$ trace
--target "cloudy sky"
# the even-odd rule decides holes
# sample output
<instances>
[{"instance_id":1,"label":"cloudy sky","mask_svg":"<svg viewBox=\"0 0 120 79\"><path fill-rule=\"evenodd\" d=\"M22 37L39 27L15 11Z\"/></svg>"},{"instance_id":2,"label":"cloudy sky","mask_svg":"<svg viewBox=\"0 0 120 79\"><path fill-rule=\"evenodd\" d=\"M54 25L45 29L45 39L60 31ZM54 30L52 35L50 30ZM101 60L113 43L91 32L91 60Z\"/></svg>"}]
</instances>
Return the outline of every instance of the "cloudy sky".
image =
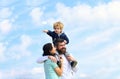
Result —
<instances>
[{"instance_id":1,"label":"cloudy sky","mask_svg":"<svg viewBox=\"0 0 120 79\"><path fill-rule=\"evenodd\" d=\"M120 0L0 0L0 79L44 79L44 75L43 64L39 64L35 62L42 54L42 46L46 43L51 42L51 38L49 36L42 32L42 30L46 29L53 30L52 28L52 24L57 21L61 21L64 25L64 29L63 31L68 35L70 42L67 46L68 51L78 60L79 64L78 63L79 69L75 76L75 79L120 79Z\"/></svg>"}]
</instances>

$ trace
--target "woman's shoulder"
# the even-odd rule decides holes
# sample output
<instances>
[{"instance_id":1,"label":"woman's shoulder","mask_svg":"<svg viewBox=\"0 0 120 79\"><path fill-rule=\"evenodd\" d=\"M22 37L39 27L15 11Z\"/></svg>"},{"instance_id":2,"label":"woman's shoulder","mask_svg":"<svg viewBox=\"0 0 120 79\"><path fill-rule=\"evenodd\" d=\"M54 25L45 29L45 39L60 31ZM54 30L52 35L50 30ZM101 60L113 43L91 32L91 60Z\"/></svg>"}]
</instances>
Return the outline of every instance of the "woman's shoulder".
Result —
<instances>
[{"instance_id":1,"label":"woman's shoulder","mask_svg":"<svg viewBox=\"0 0 120 79\"><path fill-rule=\"evenodd\" d=\"M51 59L48 59L44 62L49 63L53 62L52 61Z\"/></svg>"}]
</instances>

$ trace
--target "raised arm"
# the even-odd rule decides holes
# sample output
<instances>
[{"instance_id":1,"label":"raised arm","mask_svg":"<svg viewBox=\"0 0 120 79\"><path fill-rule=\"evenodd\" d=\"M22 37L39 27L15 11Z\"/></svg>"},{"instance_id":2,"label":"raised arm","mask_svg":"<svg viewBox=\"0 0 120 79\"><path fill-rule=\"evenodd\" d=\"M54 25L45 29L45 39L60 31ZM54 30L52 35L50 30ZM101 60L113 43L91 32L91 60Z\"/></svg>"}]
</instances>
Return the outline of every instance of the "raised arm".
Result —
<instances>
[{"instance_id":1,"label":"raised arm","mask_svg":"<svg viewBox=\"0 0 120 79\"><path fill-rule=\"evenodd\" d=\"M43 30L44 33L47 33L49 31L47 30Z\"/></svg>"}]
</instances>

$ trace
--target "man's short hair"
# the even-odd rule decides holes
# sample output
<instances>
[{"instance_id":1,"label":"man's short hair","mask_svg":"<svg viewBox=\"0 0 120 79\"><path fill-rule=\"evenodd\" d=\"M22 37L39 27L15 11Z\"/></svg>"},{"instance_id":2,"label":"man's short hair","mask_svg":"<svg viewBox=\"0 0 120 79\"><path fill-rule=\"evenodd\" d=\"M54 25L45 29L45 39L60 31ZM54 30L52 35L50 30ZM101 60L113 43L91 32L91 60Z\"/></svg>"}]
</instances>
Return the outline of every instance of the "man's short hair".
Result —
<instances>
[{"instance_id":1,"label":"man's short hair","mask_svg":"<svg viewBox=\"0 0 120 79\"><path fill-rule=\"evenodd\" d=\"M55 40L55 46L58 46L58 43L60 43L64 42L64 39L59 38Z\"/></svg>"}]
</instances>

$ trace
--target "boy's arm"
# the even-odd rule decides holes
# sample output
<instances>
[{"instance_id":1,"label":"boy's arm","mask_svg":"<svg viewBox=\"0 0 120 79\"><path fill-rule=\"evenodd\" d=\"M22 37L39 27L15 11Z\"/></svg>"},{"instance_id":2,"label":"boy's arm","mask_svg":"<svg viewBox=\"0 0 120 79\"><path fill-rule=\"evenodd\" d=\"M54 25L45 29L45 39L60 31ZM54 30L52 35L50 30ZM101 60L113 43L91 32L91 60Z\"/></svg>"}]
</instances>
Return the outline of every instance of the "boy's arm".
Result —
<instances>
[{"instance_id":1,"label":"boy's arm","mask_svg":"<svg viewBox=\"0 0 120 79\"><path fill-rule=\"evenodd\" d=\"M74 67L72 67L72 71L75 72L79 71L78 70L78 64Z\"/></svg>"},{"instance_id":2,"label":"boy's arm","mask_svg":"<svg viewBox=\"0 0 120 79\"><path fill-rule=\"evenodd\" d=\"M75 73L78 69L78 62L77 61L71 54L67 53L65 54L69 62L71 61L75 62L72 64L72 69Z\"/></svg>"},{"instance_id":3,"label":"boy's arm","mask_svg":"<svg viewBox=\"0 0 120 79\"><path fill-rule=\"evenodd\" d=\"M75 60L73 56L70 56L70 60L73 61L73 65L71 61L72 68L72 71L75 72L79 71L78 70L78 61L76 59ZM69 60L69 57L68 58Z\"/></svg>"},{"instance_id":4,"label":"boy's arm","mask_svg":"<svg viewBox=\"0 0 120 79\"><path fill-rule=\"evenodd\" d=\"M49 31L47 30L43 30L44 33L47 33Z\"/></svg>"},{"instance_id":5,"label":"boy's arm","mask_svg":"<svg viewBox=\"0 0 120 79\"><path fill-rule=\"evenodd\" d=\"M53 37L54 35L53 36L53 31L47 30L43 30L43 32L48 34L49 36Z\"/></svg>"},{"instance_id":6,"label":"boy's arm","mask_svg":"<svg viewBox=\"0 0 120 79\"><path fill-rule=\"evenodd\" d=\"M65 33L64 34L64 39L67 45L69 43L69 39Z\"/></svg>"},{"instance_id":7,"label":"boy's arm","mask_svg":"<svg viewBox=\"0 0 120 79\"><path fill-rule=\"evenodd\" d=\"M47 57L49 56L43 56L39 58L38 57L37 63L42 63L49 58Z\"/></svg>"}]
</instances>

